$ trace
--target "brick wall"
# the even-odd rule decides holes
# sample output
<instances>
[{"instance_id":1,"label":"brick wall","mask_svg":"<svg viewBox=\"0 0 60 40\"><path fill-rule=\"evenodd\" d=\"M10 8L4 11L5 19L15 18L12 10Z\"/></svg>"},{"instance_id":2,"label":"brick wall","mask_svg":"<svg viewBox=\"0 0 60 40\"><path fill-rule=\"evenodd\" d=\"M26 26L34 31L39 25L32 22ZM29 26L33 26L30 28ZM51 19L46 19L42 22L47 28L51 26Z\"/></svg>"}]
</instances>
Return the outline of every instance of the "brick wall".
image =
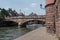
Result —
<instances>
[{"instance_id":1,"label":"brick wall","mask_svg":"<svg viewBox=\"0 0 60 40\"><path fill-rule=\"evenodd\" d=\"M58 37L60 37L60 0L56 0L59 2L58 5L58 7L57 12L58 10L57 14L58 18L57 16L56 27L56 33Z\"/></svg>"},{"instance_id":2,"label":"brick wall","mask_svg":"<svg viewBox=\"0 0 60 40\"><path fill-rule=\"evenodd\" d=\"M60 36L60 0L56 0L55 4L54 5L50 5L46 7L46 24L47 30L50 30L48 31L53 32L54 27L56 27L56 33L59 38ZM54 24L55 22L55 26ZM54 15L55 15L55 16L54 17Z\"/></svg>"},{"instance_id":3,"label":"brick wall","mask_svg":"<svg viewBox=\"0 0 60 40\"><path fill-rule=\"evenodd\" d=\"M55 7L56 6L53 5L46 7L46 25L47 29L49 32L53 32L54 26L54 19Z\"/></svg>"}]
</instances>

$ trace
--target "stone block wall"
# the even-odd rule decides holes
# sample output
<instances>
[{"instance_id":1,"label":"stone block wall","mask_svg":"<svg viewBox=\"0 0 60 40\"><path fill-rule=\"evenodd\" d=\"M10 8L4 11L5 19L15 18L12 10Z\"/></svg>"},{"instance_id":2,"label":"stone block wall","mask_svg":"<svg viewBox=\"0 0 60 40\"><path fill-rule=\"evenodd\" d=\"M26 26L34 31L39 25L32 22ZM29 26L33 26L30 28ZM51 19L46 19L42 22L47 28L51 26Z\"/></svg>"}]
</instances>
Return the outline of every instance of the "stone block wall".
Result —
<instances>
[{"instance_id":1,"label":"stone block wall","mask_svg":"<svg viewBox=\"0 0 60 40\"><path fill-rule=\"evenodd\" d=\"M59 4L58 2L58 7L57 11L58 11L57 13L58 15L57 14L58 18L57 16L56 27L56 33L59 38L60 36L60 1L58 0Z\"/></svg>"},{"instance_id":2,"label":"stone block wall","mask_svg":"<svg viewBox=\"0 0 60 40\"><path fill-rule=\"evenodd\" d=\"M55 28L57 36L60 37L60 0L56 0L55 4L50 5L46 7L46 26L48 31L53 32L54 28Z\"/></svg>"},{"instance_id":3,"label":"stone block wall","mask_svg":"<svg viewBox=\"0 0 60 40\"><path fill-rule=\"evenodd\" d=\"M46 7L46 25L47 29L49 32L53 32L54 26L54 17L55 13L54 15L55 11L55 6L53 5Z\"/></svg>"}]
</instances>

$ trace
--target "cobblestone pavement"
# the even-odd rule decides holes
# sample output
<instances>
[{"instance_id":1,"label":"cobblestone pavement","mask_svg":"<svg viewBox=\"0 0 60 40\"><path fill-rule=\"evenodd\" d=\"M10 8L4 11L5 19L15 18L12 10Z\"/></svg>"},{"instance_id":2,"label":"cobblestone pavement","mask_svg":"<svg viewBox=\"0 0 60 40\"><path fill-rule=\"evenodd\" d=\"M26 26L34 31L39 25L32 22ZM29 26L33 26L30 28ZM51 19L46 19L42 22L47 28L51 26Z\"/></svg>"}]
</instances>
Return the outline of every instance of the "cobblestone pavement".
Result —
<instances>
[{"instance_id":1,"label":"cobblestone pavement","mask_svg":"<svg viewBox=\"0 0 60 40\"><path fill-rule=\"evenodd\" d=\"M58 40L55 34L53 35L50 34L46 32L46 28L45 27L41 27L28 33L20 37L15 39L16 40Z\"/></svg>"}]
</instances>

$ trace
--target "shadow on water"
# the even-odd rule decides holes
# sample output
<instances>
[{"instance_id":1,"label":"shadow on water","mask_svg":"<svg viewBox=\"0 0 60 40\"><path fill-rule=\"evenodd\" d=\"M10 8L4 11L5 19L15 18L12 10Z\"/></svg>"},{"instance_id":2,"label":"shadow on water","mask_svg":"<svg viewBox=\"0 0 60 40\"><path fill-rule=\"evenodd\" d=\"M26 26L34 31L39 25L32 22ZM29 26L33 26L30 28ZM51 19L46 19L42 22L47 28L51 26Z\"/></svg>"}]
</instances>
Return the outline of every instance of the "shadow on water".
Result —
<instances>
[{"instance_id":1,"label":"shadow on water","mask_svg":"<svg viewBox=\"0 0 60 40\"><path fill-rule=\"evenodd\" d=\"M0 27L8 27L11 26L9 27L14 26L18 26L18 23L11 21L7 21L3 20L1 21L0 22Z\"/></svg>"},{"instance_id":2,"label":"shadow on water","mask_svg":"<svg viewBox=\"0 0 60 40\"><path fill-rule=\"evenodd\" d=\"M29 30L25 28L19 28L19 29L16 27L12 28L14 27L1 27L0 30L0 40L12 40L16 38L25 34L30 31L31 30Z\"/></svg>"},{"instance_id":3,"label":"shadow on water","mask_svg":"<svg viewBox=\"0 0 60 40\"><path fill-rule=\"evenodd\" d=\"M34 24L30 25L26 25L26 28L18 28L18 26L10 27L11 26L7 27L1 27L0 30L0 40L12 40L25 34L31 31L43 26L42 24Z\"/></svg>"}]
</instances>

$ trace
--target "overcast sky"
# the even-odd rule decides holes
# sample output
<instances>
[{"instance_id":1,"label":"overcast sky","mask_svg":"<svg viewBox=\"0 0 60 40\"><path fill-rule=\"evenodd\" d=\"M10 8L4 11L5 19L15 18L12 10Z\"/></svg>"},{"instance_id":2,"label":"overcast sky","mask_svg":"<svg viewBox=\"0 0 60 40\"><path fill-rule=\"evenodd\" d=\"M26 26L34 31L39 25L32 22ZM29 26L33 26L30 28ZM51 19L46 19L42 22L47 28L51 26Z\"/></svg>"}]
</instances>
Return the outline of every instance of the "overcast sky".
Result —
<instances>
[{"instance_id":1,"label":"overcast sky","mask_svg":"<svg viewBox=\"0 0 60 40\"><path fill-rule=\"evenodd\" d=\"M20 8L23 13L25 10L25 13L23 14L28 15L32 12L34 12L39 15L44 15L45 14L45 10L44 9L40 9L40 4L44 4L42 5L45 6L45 0L0 0L0 8L5 8L6 9L11 8L17 11L18 12L20 12Z\"/></svg>"}]
</instances>

